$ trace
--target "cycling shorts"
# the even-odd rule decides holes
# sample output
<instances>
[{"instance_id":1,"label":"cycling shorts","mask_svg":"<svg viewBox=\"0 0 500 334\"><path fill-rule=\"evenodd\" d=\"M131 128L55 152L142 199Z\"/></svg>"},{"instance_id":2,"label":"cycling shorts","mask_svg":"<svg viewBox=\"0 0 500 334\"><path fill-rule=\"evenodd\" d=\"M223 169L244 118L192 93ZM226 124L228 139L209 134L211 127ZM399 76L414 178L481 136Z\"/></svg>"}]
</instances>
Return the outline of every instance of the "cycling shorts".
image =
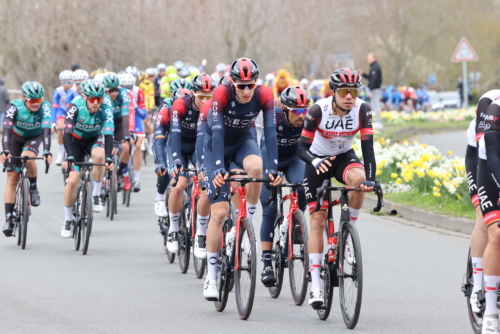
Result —
<instances>
[{"instance_id":1,"label":"cycling shorts","mask_svg":"<svg viewBox=\"0 0 500 334\"><path fill-rule=\"evenodd\" d=\"M189 162L196 168L197 164L196 156L195 152L196 142L181 142L181 153L179 157L173 157L172 152L172 148L170 140L170 136L167 143L167 165L169 169L173 167L174 160L180 160L183 168L189 168ZM182 172L178 175L186 177L186 173Z\"/></svg>"},{"instance_id":2,"label":"cycling shorts","mask_svg":"<svg viewBox=\"0 0 500 334\"><path fill-rule=\"evenodd\" d=\"M333 176L339 182L346 184L346 179L347 173L350 169L357 168L364 169L364 167L352 148L350 150L344 153L337 155L333 161L330 161L331 165L326 173L317 174L315 168L310 164L306 164L304 175L304 186L310 214L316 206L317 200L317 193L316 195L317 188L321 187L324 180L331 179ZM327 206L322 206L320 210L326 210Z\"/></svg>"},{"instance_id":3,"label":"cycling shorts","mask_svg":"<svg viewBox=\"0 0 500 334\"><path fill-rule=\"evenodd\" d=\"M10 152L11 156L20 156L22 152L30 151L38 155L40 146L42 142L43 138L43 134L33 137L29 138L25 138L12 133L10 140ZM6 164L6 172L15 172L19 173L22 163L19 159L9 159Z\"/></svg>"},{"instance_id":4,"label":"cycling shorts","mask_svg":"<svg viewBox=\"0 0 500 334\"><path fill-rule=\"evenodd\" d=\"M499 190L490 176L487 165L487 161L483 159L479 158L478 160L477 177L477 185L478 189L477 192L479 197L481 210L483 215L485 224L489 226L494 223L500 223L500 208L498 205L499 194Z\"/></svg>"},{"instance_id":5,"label":"cycling shorts","mask_svg":"<svg viewBox=\"0 0 500 334\"><path fill-rule=\"evenodd\" d=\"M79 140L72 136L71 139L72 140L73 156L76 162L84 162L86 155L92 156L92 150L97 147L104 148L104 138L102 134L100 134L95 137L90 139L84 140ZM71 170L74 171L79 172L80 170L79 166L73 166Z\"/></svg>"},{"instance_id":6,"label":"cycling shorts","mask_svg":"<svg viewBox=\"0 0 500 334\"><path fill-rule=\"evenodd\" d=\"M144 134L144 132L143 119L141 118L136 114L135 117L135 126L134 133L137 134Z\"/></svg>"},{"instance_id":7,"label":"cycling shorts","mask_svg":"<svg viewBox=\"0 0 500 334\"><path fill-rule=\"evenodd\" d=\"M114 131L114 140L117 141L121 141L123 140L125 136L129 136L127 132L125 135L122 122L123 121L123 117L122 117L115 120L114 121L115 130Z\"/></svg>"},{"instance_id":8,"label":"cycling shorts","mask_svg":"<svg viewBox=\"0 0 500 334\"><path fill-rule=\"evenodd\" d=\"M56 120L62 120L60 119L65 120L66 118L66 111L60 108L59 108L56 113Z\"/></svg>"}]
</instances>

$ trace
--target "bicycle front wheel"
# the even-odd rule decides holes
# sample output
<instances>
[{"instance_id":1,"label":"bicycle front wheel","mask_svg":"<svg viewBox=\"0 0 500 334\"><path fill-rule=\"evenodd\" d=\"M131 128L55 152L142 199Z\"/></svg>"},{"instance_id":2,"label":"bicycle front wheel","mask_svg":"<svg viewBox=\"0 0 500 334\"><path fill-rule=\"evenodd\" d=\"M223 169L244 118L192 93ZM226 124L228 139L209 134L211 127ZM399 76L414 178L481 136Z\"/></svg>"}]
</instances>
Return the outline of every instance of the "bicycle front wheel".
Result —
<instances>
[{"instance_id":1,"label":"bicycle front wheel","mask_svg":"<svg viewBox=\"0 0 500 334\"><path fill-rule=\"evenodd\" d=\"M184 204L184 209L179 217L179 221L178 222L179 226L178 237L178 247L179 264L181 273L185 274L189 269L190 253L190 234L186 224L187 219L190 219L190 202Z\"/></svg>"},{"instance_id":2,"label":"bicycle front wheel","mask_svg":"<svg viewBox=\"0 0 500 334\"><path fill-rule=\"evenodd\" d=\"M80 248L81 244L81 218L80 213L79 206L81 206L81 195L82 187L80 186L77 192L76 202L75 203L73 208L73 212L75 217L75 222L73 230L73 236L75 245L75 249L77 252Z\"/></svg>"},{"instance_id":3,"label":"bicycle front wheel","mask_svg":"<svg viewBox=\"0 0 500 334\"><path fill-rule=\"evenodd\" d=\"M275 286L268 288L270 296L273 298L278 298L281 292L283 284L284 269L285 265L286 258L283 253L283 248L280 243L280 228L284 217L280 216L275 222L274 235L273 233L275 239L273 248L272 250L275 273L276 278L276 282Z\"/></svg>"},{"instance_id":4,"label":"bicycle front wheel","mask_svg":"<svg viewBox=\"0 0 500 334\"><path fill-rule=\"evenodd\" d=\"M116 164L115 166L112 173L111 178L108 182L110 183L109 204L109 208L108 206L110 220L114 220L114 216L116 212L117 200L117 169Z\"/></svg>"},{"instance_id":5,"label":"bicycle front wheel","mask_svg":"<svg viewBox=\"0 0 500 334\"><path fill-rule=\"evenodd\" d=\"M22 199L23 203L21 221L20 228L21 244L21 248L25 250L26 244L27 234L29 215L29 202L30 198L29 193L30 186L29 185L29 180L26 178L22 180Z\"/></svg>"},{"instance_id":6,"label":"bicycle front wheel","mask_svg":"<svg viewBox=\"0 0 500 334\"><path fill-rule=\"evenodd\" d=\"M194 251L193 252L193 262L195 271L195 275L197 279L202 279L204 275L207 261L207 259L200 259L195 256ZM197 218L197 207L195 204L194 209L195 210L191 213L192 215L192 224L191 228L194 229L194 234L196 239ZM197 197L196 202L199 201Z\"/></svg>"},{"instance_id":7,"label":"bicycle front wheel","mask_svg":"<svg viewBox=\"0 0 500 334\"><path fill-rule=\"evenodd\" d=\"M86 182L83 188L82 200L81 209L82 214L81 215L81 227L82 249L82 254L86 256L87 250L88 252L89 241L91 233L93 220L92 201L92 194L90 186L90 182Z\"/></svg>"},{"instance_id":8,"label":"bicycle front wheel","mask_svg":"<svg viewBox=\"0 0 500 334\"><path fill-rule=\"evenodd\" d=\"M472 262L471 258L470 249L469 249L467 261L466 275L465 279L465 283L462 289L463 289L466 296L467 305L470 322L474 333L481 334L482 330L482 324L483 314L478 314L473 312L471 307L470 300L471 294L473 290L474 285L473 274ZM478 295L479 299L485 299L481 290Z\"/></svg>"},{"instance_id":9,"label":"bicycle front wheel","mask_svg":"<svg viewBox=\"0 0 500 334\"><path fill-rule=\"evenodd\" d=\"M339 253L339 263L342 263L339 278L339 296L342 314L346 327L352 329L357 325L360 313L362 298L363 279L362 256L359 236L356 227L350 223L346 223L343 228L342 235L342 242Z\"/></svg>"},{"instance_id":10,"label":"bicycle front wheel","mask_svg":"<svg viewBox=\"0 0 500 334\"><path fill-rule=\"evenodd\" d=\"M240 270L235 270L235 289L236 301L239 315L242 320L247 320L251 313L255 293L256 277L256 256L255 233L252 225L247 218L241 220L239 232L239 249L235 249L239 256Z\"/></svg>"},{"instance_id":11,"label":"bicycle front wheel","mask_svg":"<svg viewBox=\"0 0 500 334\"><path fill-rule=\"evenodd\" d=\"M308 238L308 233L305 218L301 210L296 210L293 216L292 236L291 234L288 239L292 246L292 252L293 250L292 259L288 259L290 285L293 301L297 306L301 306L306 298L308 282L307 277L309 266L309 260L307 244Z\"/></svg>"}]
</instances>

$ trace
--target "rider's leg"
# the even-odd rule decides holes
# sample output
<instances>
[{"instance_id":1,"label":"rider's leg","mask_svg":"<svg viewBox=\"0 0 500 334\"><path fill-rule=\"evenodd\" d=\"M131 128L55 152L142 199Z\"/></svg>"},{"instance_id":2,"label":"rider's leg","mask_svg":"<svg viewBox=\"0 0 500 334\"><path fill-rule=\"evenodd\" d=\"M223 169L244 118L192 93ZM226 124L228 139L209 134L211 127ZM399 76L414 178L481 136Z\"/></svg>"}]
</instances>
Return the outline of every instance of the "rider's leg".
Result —
<instances>
[{"instance_id":1,"label":"rider's leg","mask_svg":"<svg viewBox=\"0 0 500 334\"><path fill-rule=\"evenodd\" d=\"M362 191L353 191L348 194L349 198L349 205L350 219L351 223L356 224L364 199L365 195ZM345 183L349 186L360 186L361 182L366 181L365 173L363 169L356 167L346 170Z\"/></svg>"},{"instance_id":2,"label":"rider's leg","mask_svg":"<svg viewBox=\"0 0 500 334\"><path fill-rule=\"evenodd\" d=\"M258 182L254 182L246 184L246 206L248 218L253 222L253 217L256 211L258 201L262 186L262 184ZM257 155L249 155L243 159L243 167L249 177L254 178L262 178L262 158Z\"/></svg>"},{"instance_id":3,"label":"rider's leg","mask_svg":"<svg viewBox=\"0 0 500 334\"><path fill-rule=\"evenodd\" d=\"M197 203L197 228L196 226L197 235L201 235L206 236L209 218L210 218L210 204L208 196L206 191L202 191L199 199Z\"/></svg>"},{"instance_id":4,"label":"rider's leg","mask_svg":"<svg viewBox=\"0 0 500 334\"><path fill-rule=\"evenodd\" d=\"M207 231L207 260L208 272L207 279L213 280L217 279L217 261L219 254L222 240L221 239L222 227L229 211L229 205L227 201L220 201L222 202L217 202L211 205L211 215Z\"/></svg>"},{"instance_id":5,"label":"rider's leg","mask_svg":"<svg viewBox=\"0 0 500 334\"><path fill-rule=\"evenodd\" d=\"M473 275L474 285L472 295L478 291L482 290L483 284L483 255L486 247L488 243L488 230L483 218L481 210L478 204L475 209L476 211L476 223L473 231L471 237L470 245L471 249L471 259L473 270Z\"/></svg>"},{"instance_id":6,"label":"rider's leg","mask_svg":"<svg viewBox=\"0 0 500 334\"><path fill-rule=\"evenodd\" d=\"M92 171L92 175L94 180L94 185L93 192L92 196L100 196L100 192L103 178L106 168L103 166L94 166ZM92 160L95 163L103 164L105 161L105 153L104 148L100 147L94 147L91 152Z\"/></svg>"},{"instance_id":7,"label":"rider's leg","mask_svg":"<svg viewBox=\"0 0 500 334\"><path fill-rule=\"evenodd\" d=\"M144 142L144 137L138 137L135 146L135 150L133 158L134 159L133 164L134 162L134 172L133 170L134 176L134 182L140 182L140 174L142 163L142 154L141 147L143 140Z\"/></svg>"},{"instance_id":8,"label":"rider's leg","mask_svg":"<svg viewBox=\"0 0 500 334\"><path fill-rule=\"evenodd\" d=\"M64 159L64 153L65 151L63 141L63 131L65 119L64 117L57 117L56 122L57 139L58 145L58 156L57 161L61 163Z\"/></svg>"},{"instance_id":9,"label":"rider's leg","mask_svg":"<svg viewBox=\"0 0 500 334\"><path fill-rule=\"evenodd\" d=\"M169 195L168 201L168 205L170 221L170 228L169 232L178 232L178 221L180 213L182 206L182 200L183 194L187 185L187 178L183 176L179 176L178 181L176 187L172 187L172 189Z\"/></svg>"}]
</instances>

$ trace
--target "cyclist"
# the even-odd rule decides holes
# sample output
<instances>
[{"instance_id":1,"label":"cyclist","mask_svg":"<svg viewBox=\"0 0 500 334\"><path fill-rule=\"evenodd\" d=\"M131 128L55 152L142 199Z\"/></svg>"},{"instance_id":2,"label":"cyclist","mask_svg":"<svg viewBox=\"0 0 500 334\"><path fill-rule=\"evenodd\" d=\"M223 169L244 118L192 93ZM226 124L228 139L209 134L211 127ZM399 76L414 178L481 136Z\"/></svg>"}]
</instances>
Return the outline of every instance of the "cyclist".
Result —
<instances>
[{"instance_id":1,"label":"cyclist","mask_svg":"<svg viewBox=\"0 0 500 334\"><path fill-rule=\"evenodd\" d=\"M58 153L58 156L56 160L56 165L61 165L64 158L63 131L62 130L66 114L67 106L67 97L71 88L73 84L73 72L69 70L64 70L59 74L59 78L61 85L54 90L52 104L52 121L55 126L55 130L57 131Z\"/></svg>"},{"instance_id":2,"label":"cyclist","mask_svg":"<svg viewBox=\"0 0 500 334\"><path fill-rule=\"evenodd\" d=\"M165 76L167 65L163 63L159 63L156 68L158 72L158 76L156 78L154 82L155 90L155 107L159 107L161 103L160 92L161 79Z\"/></svg>"},{"instance_id":3,"label":"cyclist","mask_svg":"<svg viewBox=\"0 0 500 334\"><path fill-rule=\"evenodd\" d=\"M154 132L152 122L153 112L155 107L154 102L154 84L148 78L145 72L141 72L139 76L137 81L137 85L142 89L144 93L146 109L148 113L147 117L144 123L146 133L150 144L153 142ZM152 155L151 145L148 145L147 148L149 154Z\"/></svg>"},{"instance_id":4,"label":"cyclist","mask_svg":"<svg viewBox=\"0 0 500 334\"><path fill-rule=\"evenodd\" d=\"M225 71L226 65L223 63L218 63L216 66L216 71L211 75L212 79L216 82L218 82L222 79L221 78L225 76Z\"/></svg>"},{"instance_id":5,"label":"cyclist","mask_svg":"<svg viewBox=\"0 0 500 334\"><path fill-rule=\"evenodd\" d=\"M483 254L488 242L488 231L483 218L479 204L477 177L478 155L477 142L483 137L485 128L485 118L488 108L492 103L500 98L500 90L491 90L482 95L478 102L476 109L476 116L471 122L467 131L468 142L465 159L466 173L469 193L476 212L476 223L473 231L471 237L470 247L471 251L471 261L473 269L473 276L474 286L470 298L471 308L475 313L479 313L478 299L477 292L482 291L483 285Z\"/></svg>"},{"instance_id":6,"label":"cyclist","mask_svg":"<svg viewBox=\"0 0 500 334\"><path fill-rule=\"evenodd\" d=\"M280 96L282 92L286 87L290 86L292 79L289 73L284 69L280 69L277 73L276 79L275 77L274 80L273 90L275 98L279 99Z\"/></svg>"},{"instance_id":7,"label":"cyclist","mask_svg":"<svg viewBox=\"0 0 500 334\"><path fill-rule=\"evenodd\" d=\"M74 98L80 96L81 91L80 90L80 86L83 81L88 79L89 75L87 71L80 69L79 69L74 72L73 73L73 85L69 91L68 92L66 100L66 111L69 106L69 105Z\"/></svg>"},{"instance_id":8,"label":"cyclist","mask_svg":"<svg viewBox=\"0 0 500 334\"><path fill-rule=\"evenodd\" d=\"M112 72L108 72L103 79L103 83L107 94L110 98L112 102L112 107L115 127L114 140L122 142L121 146L122 150L120 157L120 162L117 174L118 178L118 190L125 189L127 192L131 187L128 175L128 169L124 174L124 170L128 167L128 163L130 158L129 118L129 103L128 90L121 87L118 76Z\"/></svg>"},{"instance_id":9,"label":"cyclist","mask_svg":"<svg viewBox=\"0 0 500 334\"><path fill-rule=\"evenodd\" d=\"M112 103L103 100L105 94L103 85L94 80L86 80L81 85L82 97L75 98L68 109L64 129L64 141L67 157L62 167L71 170L64 191L64 200L65 222L62 227L61 236L67 238L72 237L73 208L80 179L80 169L75 162L84 162L86 154L91 156L94 163L106 163L109 170L113 170L113 163L111 157L113 145L113 136L114 128ZM92 171L94 181L92 194L93 200L93 212L102 212L100 201L100 193L105 167L95 166Z\"/></svg>"},{"instance_id":10,"label":"cyclist","mask_svg":"<svg viewBox=\"0 0 500 334\"><path fill-rule=\"evenodd\" d=\"M306 162L304 177L305 190L310 212L311 225L308 244L310 267L312 282L309 304L316 308L324 303L321 291L320 271L323 248L323 237L326 220L326 207L321 206L321 211L317 212L312 211L316 205L316 189L320 187L325 179L335 177L338 181L351 186L361 186L362 192L350 192L349 197L351 222L354 224L358 218L364 198L364 192L373 191L376 167L373 143L372 114L369 105L356 98L361 82L360 75L355 71L348 68L343 68L335 71L330 77L329 84L331 97L319 101L309 109L297 150L297 155ZM364 167L351 147L357 132L361 133L361 141L364 163ZM353 260L353 255L349 250L346 254L346 259L350 264ZM352 240L347 239L347 248L352 250Z\"/></svg>"},{"instance_id":11,"label":"cyclist","mask_svg":"<svg viewBox=\"0 0 500 334\"><path fill-rule=\"evenodd\" d=\"M171 92L170 86L173 81L179 78L179 77L174 69L175 73L169 73L161 79L160 90L160 95L162 99L170 98L171 94L173 94L173 92Z\"/></svg>"},{"instance_id":12,"label":"cyclist","mask_svg":"<svg viewBox=\"0 0 500 334\"><path fill-rule=\"evenodd\" d=\"M160 217L167 217L168 215L165 204L165 192L170 180L167 170L167 141L170 130L171 107L164 101L156 118L155 125L155 135L153 145L156 160L158 164L154 172L158 175L162 177L160 184L157 188L157 192L155 200L155 214ZM172 100L174 101L181 97L188 97L192 94L188 89L180 88L172 96Z\"/></svg>"},{"instance_id":13,"label":"cyclist","mask_svg":"<svg viewBox=\"0 0 500 334\"><path fill-rule=\"evenodd\" d=\"M276 107L276 127L278 151L278 171L285 171L286 178L290 183L303 182L305 164L296 154L299 140L308 108L310 102L305 89L299 86L292 86L285 89L281 94L282 109ZM277 214L277 201L272 202L269 206L265 204L269 197L269 192L268 188L263 186L260 196L260 201L263 208L263 218L260 233L262 249L262 259L264 263L264 269L261 276L262 283L266 286L273 286L276 281L272 264L272 250L273 244L274 224ZM299 207L303 212L306 208L305 189L302 187L298 189ZM264 134L261 139L261 147L264 169L268 167L266 143Z\"/></svg>"},{"instance_id":14,"label":"cyclist","mask_svg":"<svg viewBox=\"0 0 500 334\"><path fill-rule=\"evenodd\" d=\"M170 84L170 89L172 94L174 94L178 89L183 88L184 88L188 90L192 90L192 83L182 78L180 78L175 80ZM171 107L173 102L173 98L167 98L163 101L170 107Z\"/></svg>"},{"instance_id":15,"label":"cyclist","mask_svg":"<svg viewBox=\"0 0 500 334\"><path fill-rule=\"evenodd\" d=\"M7 176L7 182L4 195L6 222L3 228L3 233L7 236L12 236L13 228L12 214L15 206L16 187L19 181L19 174L22 163L18 159L12 160L9 156L24 156L37 157L41 141L44 146L43 158L51 164L52 156L50 152L51 138L50 134L52 117L51 112L50 103L44 100L44 90L41 84L34 81L30 81L23 84L21 90L22 98L11 102L7 106L6 112L3 124L3 151L0 157L0 162L3 164L7 162L6 166ZM31 205L35 207L40 205L40 196L37 187L37 166L33 160L28 160L27 164L30 189Z\"/></svg>"},{"instance_id":16,"label":"cyclist","mask_svg":"<svg viewBox=\"0 0 500 334\"><path fill-rule=\"evenodd\" d=\"M89 77L93 79L97 74L104 74L108 73L108 70L105 68L100 68L96 69L97 70L91 72Z\"/></svg>"},{"instance_id":17,"label":"cyclist","mask_svg":"<svg viewBox=\"0 0 500 334\"><path fill-rule=\"evenodd\" d=\"M248 58L240 58L233 62L229 71L232 81L229 85L221 85L215 89L212 101L212 109L208 116L206 132L204 136L204 160L206 171L205 179L210 178L212 182L205 182L211 205L211 215L207 233L207 245L208 273L204 288L204 297L209 300L219 297L216 286L217 272L217 264L221 243L221 235L222 225L226 218L229 210L227 199L228 188L223 179L228 177L226 171L226 164L231 160L246 171L251 178L262 178L262 160L260 150L255 139L249 130L262 109L264 116L264 129L269 165L269 176L275 186L281 182L281 178L277 172L277 152L273 89L263 86L257 86L256 81L259 74L259 69L256 63ZM261 183L249 183L247 187L247 205L248 218L252 222L261 188ZM214 187L221 187L220 197L215 201L211 195L216 192Z\"/></svg>"},{"instance_id":18,"label":"cyclist","mask_svg":"<svg viewBox=\"0 0 500 334\"><path fill-rule=\"evenodd\" d=\"M169 155L169 165L171 177L174 177L178 172L176 165L181 164L183 168L188 168L190 162L196 167L196 156L195 152L197 133L197 124L201 107L212 97L212 93L215 87L215 83L211 77L207 74L200 74L195 77L192 82L193 90L193 95L189 97L178 98L172 105L170 146ZM177 185L172 188L171 194L168 199L170 226L167 242L167 247L170 252L176 252L178 247L177 235L178 227L178 220L182 205L182 195L187 185L187 179L184 173L180 172Z\"/></svg>"}]
</instances>

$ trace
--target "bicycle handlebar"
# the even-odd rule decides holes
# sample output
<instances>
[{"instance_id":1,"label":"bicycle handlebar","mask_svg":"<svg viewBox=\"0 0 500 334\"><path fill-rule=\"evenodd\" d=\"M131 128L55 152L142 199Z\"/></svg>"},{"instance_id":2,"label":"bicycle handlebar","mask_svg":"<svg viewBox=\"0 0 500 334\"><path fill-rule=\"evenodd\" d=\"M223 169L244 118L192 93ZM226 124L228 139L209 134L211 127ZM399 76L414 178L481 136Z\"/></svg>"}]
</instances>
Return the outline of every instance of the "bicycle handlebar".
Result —
<instances>
[{"instance_id":1,"label":"bicycle handlebar","mask_svg":"<svg viewBox=\"0 0 500 334\"><path fill-rule=\"evenodd\" d=\"M231 178L231 176L240 175L247 175L247 173L245 172L237 172L229 171L229 178L225 180L225 183L230 182L235 182L246 183L255 182L270 183L275 182L269 179L253 178L248 177L240 178ZM269 204L275 200L277 195L276 187L271 187L270 194L270 196L267 202ZM219 196L221 187L216 187L216 192L212 198L214 199L212 200L217 200ZM226 173L221 173L224 178L225 174Z\"/></svg>"},{"instance_id":2,"label":"bicycle handlebar","mask_svg":"<svg viewBox=\"0 0 500 334\"><path fill-rule=\"evenodd\" d=\"M23 161L24 163L29 160L45 160L46 167L45 172L46 175L49 171L50 165L47 160L42 157L38 157L20 156L10 156L9 160L10 159L19 159ZM6 163L4 163L3 170L4 173L6 170Z\"/></svg>"}]
</instances>

